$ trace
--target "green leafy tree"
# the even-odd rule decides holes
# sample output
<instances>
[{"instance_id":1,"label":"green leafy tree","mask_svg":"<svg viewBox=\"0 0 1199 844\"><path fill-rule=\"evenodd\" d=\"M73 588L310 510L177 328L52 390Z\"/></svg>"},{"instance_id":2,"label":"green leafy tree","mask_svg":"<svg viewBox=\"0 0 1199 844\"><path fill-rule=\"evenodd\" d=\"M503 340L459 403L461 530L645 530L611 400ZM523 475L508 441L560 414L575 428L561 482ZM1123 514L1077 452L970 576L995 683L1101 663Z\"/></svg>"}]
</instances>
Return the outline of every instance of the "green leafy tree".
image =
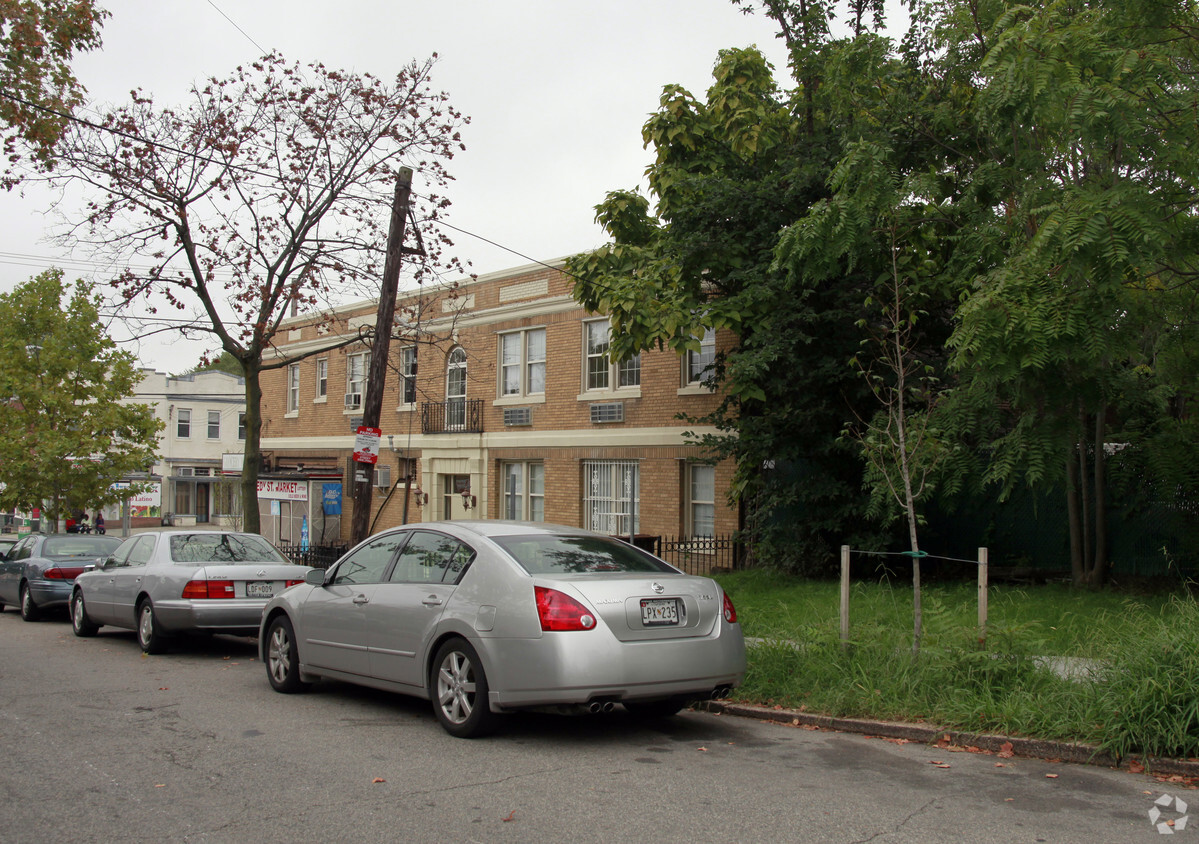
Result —
<instances>
[{"instance_id":1,"label":"green leafy tree","mask_svg":"<svg viewBox=\"0 0 1199 844\"><path fill-rule=\"evenodd\" d=\"M999 6L981 68L976 117L990 140L985 155L975 160L975 178L988 184L994 212L975 226L1000 244L1005 258L976 274L973 293L963 301L951 345L961 385L954 399L959 421L991 454L983 477L1009 491L1016 483L1066 488L1073 577L1078 585L1102 586L1108 571L1109 454L1115 447L1153 450L1155 439L1142 436L1170 416L1166 399L1194 394L1196 369L1179 356L1171 337L1191 337L1198 230L1194 210L1199 185L1193 107L1199 96L1194 76L1199 19L1193 4L1155 0L1140 4L1052 2L1040 7Z\"/></svg>"},{"instance_id":2,"label":"green leafy tree","mask_svg":"<svg viewBox=\"0 0 1199 844\"><path fill-rule=\"evenodd\" d=\"M47 161L65 128L70 112L83 101L84 89L74 76L70 63L76 53L100 47L100 26L107 13L90 0L0 0L0 120L5 156L11 160L21 147L31 150L37 159Z\"/></svg>"},{"instance_id":3,"label":"green leafy tree","mask_svg":"<svg viewBox=\"0 0 1199 844\"><path fill-rule=\"evenodd\" d=\"M613 325L612 355L618 358L653 347L695 351L706 328L727 329L737 334L737 347L718 359L712 378L726 397L716 414L702 420L720 432L700 439L714 456L736 459L734 495L747 504L747 526L765 557L791 569L814 571L829 568L848 527L854 536L866 535L859 459L836 441L852 406L866 394L848 363L856 351L856 340L843 329L862 315L863 279L840 279L805 287L772 266L779 233L826 193L827 165L834 161L839 135L829 124L825 103L815 132L794 114L794 101L778 89L770 66L756 49L721 50L706 97L701 101L677 85L664 88L659 109L644 126L643 137L656 156L646 172L654 203L633 191L613 191L597 209L597 219L613 239L610 244L570 260L569 270L580 278L574 295L588 308L609 314Z\"/></svg>"},{"instance_id":4,"label":"green leafy tree","mask_svg":"<svg viewBox=\"0 0 1199 844\"><path fill-rule=\"evenodd\" d=\"M134 473L146 472L154 462L160 423L147 405L123 402L133 395L138 376L133 355L117 350L113 341L103 332L94 290L81 280L68 292L60 270L48 270L0 298L0 386L0 469L0 508L28 510L41 506L52 524L74 509L92 509L117 500L121 494L113 485Z\"/></svg>"}]
</instances>

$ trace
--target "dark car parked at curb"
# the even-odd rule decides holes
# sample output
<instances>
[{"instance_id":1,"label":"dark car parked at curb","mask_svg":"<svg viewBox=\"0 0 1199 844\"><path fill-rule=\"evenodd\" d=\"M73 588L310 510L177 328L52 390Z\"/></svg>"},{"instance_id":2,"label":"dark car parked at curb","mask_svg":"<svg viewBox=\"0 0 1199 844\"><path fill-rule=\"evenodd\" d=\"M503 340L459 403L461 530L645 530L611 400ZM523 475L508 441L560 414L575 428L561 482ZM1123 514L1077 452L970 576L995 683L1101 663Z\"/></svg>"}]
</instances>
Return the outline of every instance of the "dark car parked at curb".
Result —
<instances>
[{"instance_id":1,"label":"dark car parked at curb","mask_svg":"<svg viewBox=\"0 0 1199 844\"><path fill-rule=\"evenodd\" d=\"M76 577L102 563L120 544L121 538L81 534L47 534L35 533L23 537L0 562L0 611L5 605L18 606L25 621L37 621L44 609L67 606Z\"/></svg>"}]
</instances>

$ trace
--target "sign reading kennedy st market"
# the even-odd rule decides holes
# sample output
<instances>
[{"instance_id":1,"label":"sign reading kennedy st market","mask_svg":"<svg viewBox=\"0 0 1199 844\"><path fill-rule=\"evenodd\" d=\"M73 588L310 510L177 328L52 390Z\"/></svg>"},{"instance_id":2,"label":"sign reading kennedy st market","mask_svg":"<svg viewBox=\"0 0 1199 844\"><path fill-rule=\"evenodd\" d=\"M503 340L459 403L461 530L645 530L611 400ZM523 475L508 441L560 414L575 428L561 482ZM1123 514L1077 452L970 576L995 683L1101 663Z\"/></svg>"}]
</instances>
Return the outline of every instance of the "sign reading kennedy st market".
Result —
<instances>
[{"instance_id":1,"label":"sign reading kennedy st market","mask_svg":"<svg viewBox=\"0 0 1199 844\"><path fill-rule=\"evenodd\" d=\"M262 479L257 481L258 499L271 500L308 501L308 482Z\"/></svg>"}]
</instances>

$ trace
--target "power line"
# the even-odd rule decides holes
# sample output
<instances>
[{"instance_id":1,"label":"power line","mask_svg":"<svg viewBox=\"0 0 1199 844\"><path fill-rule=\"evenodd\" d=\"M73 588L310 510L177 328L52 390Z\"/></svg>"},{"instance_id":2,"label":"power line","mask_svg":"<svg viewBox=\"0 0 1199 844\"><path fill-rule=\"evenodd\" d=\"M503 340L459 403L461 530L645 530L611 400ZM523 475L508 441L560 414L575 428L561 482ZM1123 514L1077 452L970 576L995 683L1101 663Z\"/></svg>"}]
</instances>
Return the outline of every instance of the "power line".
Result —
<instances>
[{"instance_id":1,"label":"power line","mask_svg":"<svg viewBox=\"0 0 1199 844\"><path fill-rule=\"evenodd\" d=\"M231 18L211 0L208 0L210 6L220 14L240 33L264 55L270 52L262 47Z\"/></svg>"}]
</instances>

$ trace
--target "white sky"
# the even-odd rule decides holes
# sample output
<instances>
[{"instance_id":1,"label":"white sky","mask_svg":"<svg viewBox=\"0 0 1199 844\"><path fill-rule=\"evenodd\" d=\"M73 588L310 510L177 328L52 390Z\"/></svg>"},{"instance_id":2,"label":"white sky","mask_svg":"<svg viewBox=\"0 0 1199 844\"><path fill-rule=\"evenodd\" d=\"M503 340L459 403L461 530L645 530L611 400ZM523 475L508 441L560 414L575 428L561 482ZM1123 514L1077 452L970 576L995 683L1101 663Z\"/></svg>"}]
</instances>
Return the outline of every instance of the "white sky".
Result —
<instances>
[{"instance_id":1,"label":"white sky","mask_svg":"<svg viewBox=\"0 0 1199 844\"><path fill-rule=\"evenodd\" d=\"M94 102L123 102L135 86L152 93L159 106L183 102L190 82L229 74L237 64L255 59L264 50L278 49L289 61L319 60L329 67L370 73L390 80L406 62L439 53L432 84L450 94L453 105L473 120L463 133L467 148L448 165L455 181L446 192L453 203L446 222L506 247L519 255L451 230L457 254L480 274L529 263L521 254L542 261L593 248L605 241L592 210L608 190L636 187L650 158L639 133L666 83L679 83L701 98L708 87L719 48L758 45L776 67L776 76L786 84L785 52L766 17L744 15L728 0L608 0L596 4L565 0L390 0L211 0L99 0L113 14L103 27L103 50L79 57L75 69ZM94 267L68 260L43 240L47 199L0 194L0 291L6 291L51 265L63 266L69 278L92 275ZM163 336L128 345L145 364L170 373L191 369L205 345Z\"/></svg>"}]
</instances>

